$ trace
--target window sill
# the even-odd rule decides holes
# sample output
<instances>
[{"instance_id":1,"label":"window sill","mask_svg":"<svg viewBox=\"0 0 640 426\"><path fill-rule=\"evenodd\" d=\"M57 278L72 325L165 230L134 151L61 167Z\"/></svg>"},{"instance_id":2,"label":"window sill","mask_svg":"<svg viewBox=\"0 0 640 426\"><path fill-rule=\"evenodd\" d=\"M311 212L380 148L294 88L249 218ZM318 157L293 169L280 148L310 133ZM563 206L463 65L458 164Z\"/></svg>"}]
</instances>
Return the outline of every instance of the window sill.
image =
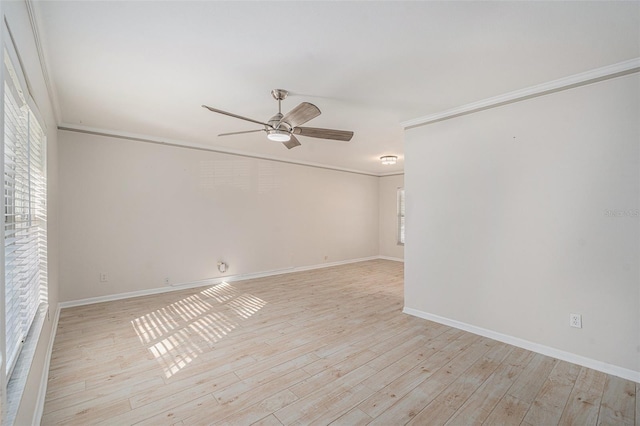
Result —
<instances>
[{"instance_id":1,"label":"window sill","mask_svg":"<svg viewBox=\"0 0 640 426\"><path fill-rule=\"evenodd\" d=\"M18 358L12 374L7 385L7 406L5 412L5 418L3 424L10 425L14 423L25 388L28 376L35 354L38 342L48 310L48 304L42 302L27 335L26 340Z\"/></svg>"}]
</instances>

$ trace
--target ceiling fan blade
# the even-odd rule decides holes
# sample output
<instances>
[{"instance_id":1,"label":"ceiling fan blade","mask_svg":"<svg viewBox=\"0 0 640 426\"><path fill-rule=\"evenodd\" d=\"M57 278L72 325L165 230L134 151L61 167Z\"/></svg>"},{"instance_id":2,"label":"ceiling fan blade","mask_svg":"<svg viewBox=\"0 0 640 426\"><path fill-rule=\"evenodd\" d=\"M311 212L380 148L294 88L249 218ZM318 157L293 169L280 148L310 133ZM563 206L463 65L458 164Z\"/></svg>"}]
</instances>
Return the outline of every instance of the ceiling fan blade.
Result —
<instances>
[{"instance_id":1,"label":"ceiling fan blade","mask_svg":"<svg viewBox=\"0 0 640 426\"><path fill-rule=\"evenodd\" d=\"M294 134L300 135L308 137L344 141L350 141L354 134L352 131L346 131L340 130L328 129L305 127L296 127L293 131Z\"/></svg>"},{"instance_id":2,"label":"ceiling fan blade","mask_svg":"<svg viewBox=\"0 0 640 426\"><path fill-rule=\"evenodd\" d=\"M266 126L271 127L269 124L265 123L245 117L228 112L207 106L208 105L203 105L201 106L213 112L225 115L239 119L247 121Z\"/></svg>"},{"instance_id":3,"label":"ceiling fan blade","mask_svg":"<svg viewBox=\"0 0 640 426\"><path fill-rule=\"evenodd\" d=\"M293 148L301 145L301 144L295 136L291 135L291 137L289 141L283 143L288 149L292 149Z\"/></svg>"},{"instance_id":4,"label":"ceiling fan blade","mask_svg":"<svg viewBox=\"0 0 640 426\"><path fill-rule=\"evenodd\" d=\"M303 102L287 113L280 121L288 123L291 127L295 127L305 123L318 116L322 113L314 104Z\"/></svg>"},{"instance_id":5,"label":"ceiling fan blade","mask_svg":"<svg viewBox=\"0 0 640 426\"><path fill-rule=\"evenodd\" d=\"M220 134L217 136L225 136L242 134L258 132L267 131L263 129L258 129L260 130L255 130L245 131L233 132Z\"/></svg>"}]
</instances>

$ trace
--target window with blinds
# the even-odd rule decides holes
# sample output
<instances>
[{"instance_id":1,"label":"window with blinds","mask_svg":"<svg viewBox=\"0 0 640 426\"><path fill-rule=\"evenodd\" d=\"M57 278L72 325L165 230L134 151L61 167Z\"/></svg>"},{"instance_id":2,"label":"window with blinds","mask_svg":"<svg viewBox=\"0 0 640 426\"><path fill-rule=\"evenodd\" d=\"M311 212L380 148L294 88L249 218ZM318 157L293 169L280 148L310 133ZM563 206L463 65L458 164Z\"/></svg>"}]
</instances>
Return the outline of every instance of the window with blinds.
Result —
<instances>
[{"instance_id":1,"label":"window with blinds","mask_svg":"<svg viewBox=\"0 0 640 426\"><path fill-rule=\"evenodd\" d=\"M397 235L397 241L399 245L404 245L405 239L405 193L404 188L398 188L397 193L397 224L398 228Z\"/></svg>"},{"instance_id":2,"label":"window with blinds","mask_svg":"<svg viewBox=\"0 0 640 426\"><path fill-rule=\"evenodd\" d=\"M6 364L7 376L11 373L40 304L47 301L47 240L46 195L46 139L43 130L27 100L22 85L10 56L5 47L4 52L4 198L4 229L5 265L4 286L5 290Z\"/></svg>"}]
</instances>

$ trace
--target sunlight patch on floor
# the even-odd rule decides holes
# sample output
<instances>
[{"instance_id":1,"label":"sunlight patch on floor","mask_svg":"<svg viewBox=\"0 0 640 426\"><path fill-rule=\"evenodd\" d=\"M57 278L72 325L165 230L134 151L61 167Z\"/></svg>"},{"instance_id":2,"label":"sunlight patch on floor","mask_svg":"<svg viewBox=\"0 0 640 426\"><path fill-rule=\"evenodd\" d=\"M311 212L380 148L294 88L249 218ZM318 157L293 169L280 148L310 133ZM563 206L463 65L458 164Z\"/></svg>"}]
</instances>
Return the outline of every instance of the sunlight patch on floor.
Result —
<instances>
[{"instance_id":1,"label":"sunlight patch on floor","mask_svg":"<svg viewBox=\"0 0 640 426\"><path fill-rule=\"evenodd\" d=\"M266 303L266 302L259 298L249 294L244 294L229 302L228 305L239 316L246 319L250 317L261 309Z\"/></svg>"},{"instance_id":2,"label":"sunlight patch on floor","mask_svg":"<svg viewBox=\"0 0 640 426\"><path fill-rule=\"evenodd\" d=\"M196 358L239 326L239 321L246 320L263 308L267 302L251 294L241 294L233 285L222 282L135 319L131 323L139 339L161 365L167 378L171 377L193 362Z\"/></svg>"}]
</instances>

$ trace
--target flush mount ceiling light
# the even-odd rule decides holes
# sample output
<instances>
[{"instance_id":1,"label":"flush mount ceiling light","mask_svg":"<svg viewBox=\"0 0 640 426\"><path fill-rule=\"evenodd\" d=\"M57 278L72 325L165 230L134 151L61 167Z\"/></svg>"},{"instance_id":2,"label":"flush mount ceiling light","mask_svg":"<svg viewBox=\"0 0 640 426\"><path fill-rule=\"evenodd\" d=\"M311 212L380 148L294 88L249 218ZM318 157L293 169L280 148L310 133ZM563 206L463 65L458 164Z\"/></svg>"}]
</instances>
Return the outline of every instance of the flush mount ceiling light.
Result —
<instances>
[{"instance_id":1,"label":"flush mount ceiling light","mask_svg":"<svg viewBox=\"0 0 640 426\"><path fill-rule=\"evenodd\" d=\"M287 132L283 130L275 129L271 130L269 130L267 135L268 139L277 142L287 142L291 139L291 135Z\"/></svg>"},{"instance_id":2,"label":"flush mount ceiling light","mask_svg":"<svg viewBox=\"0 0 640 426\"><path fill-rule=\"evenodd\" d=\"M396 164L398 156L397 158L397 156L387 155L388 156L384 156L380 157L381 163L384 165L392 165Z\"/></svg>"}]
</instances>

